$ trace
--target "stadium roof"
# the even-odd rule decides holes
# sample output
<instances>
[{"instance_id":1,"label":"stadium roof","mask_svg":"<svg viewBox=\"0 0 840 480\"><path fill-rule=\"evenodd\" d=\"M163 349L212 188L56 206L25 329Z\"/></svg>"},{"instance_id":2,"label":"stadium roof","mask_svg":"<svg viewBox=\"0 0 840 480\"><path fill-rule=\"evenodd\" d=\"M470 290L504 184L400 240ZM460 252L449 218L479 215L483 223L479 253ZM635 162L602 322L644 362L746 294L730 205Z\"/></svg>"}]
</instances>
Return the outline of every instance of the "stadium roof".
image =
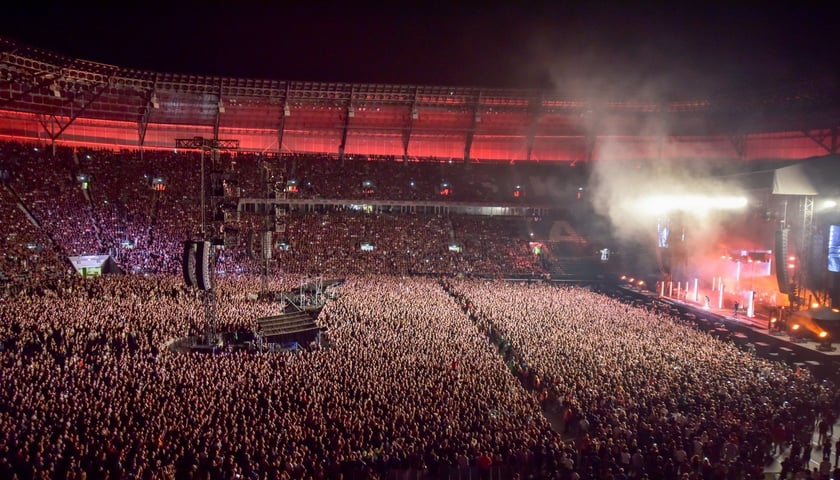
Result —
<instances>
[{"instance_id":1,"label":"stadium roof","mask_svg":"<svg viewBox=\"0 0 840 480\"><path fill-rule=\"evenodd\" d=\"M836 75L822 75L832 62L800 61L831 47L816 41L828 30L814 31L812 48L798 52L795 63L789 51L801 41L793 32L808 25L806 20L784 35L766 18L759 33L754 22L740 22L738 9L686 17L686 13L617 9L612 16L590 11L544 9L532 13L498 7L456 10L443 18L428 12L331 10L318 16L278 7L259 10L214 7L133 12L126 6L98 10L72 9L63 5L42 7L45 17L16 5L3 20L18 19L0 29L0 134L8 138L61 140L87 144L171 146L175 137L228 135L243 139L248 148L260 151L315 152L474 158L587 160L595 148L595 137L715 136L706 155L750 157L811 154L814 145L833 154L840 112L840 88ZM709 46L709 36L744 28L727 39L730 52ZM765 142L761 148L747 148L746 135L779 134ZM752 80L746 91L720 87L741 85L744 75ZM792 147L790 131L797 137L810 148ZM642 156L656 149L655 145L636 150ZM742 51L761 39L762 49ZM777 75L779 69L796 71L794 75ZM778 36L790 45L767 41ZM780 85L782 81L801 78L806 80ZM2 37L6 30L21 36ZM655 22L664 15L671 23Z\"/></svg>"},{"instance_id":2,"label":"stadium roof","mask_svg":"<svg viewBox=\"0 0 840 480\"><path fill-rule=\"evenodd\" d=\"M715 97L670 101L571 97L563 92L535 89L511 89L408 85L330 83L204 76L139 70L74 58L22 44L11 39L0 37L0 80L8 86L0 96L0 108L52 115L58 113L69 116L136 122L153 106L156 123L213 124L219 110L234 107L226 117L230 123L239 127L275 128L286 107L301 105L340 109L348 107L385 106L421 107L435 106L472 111L478 105L526 112L537 108L544 112L555 110L583 113L595 109L642 113L719 112L747 112L827 109L836 105L840 97L835 79L820 79L781 89L756 90L747 95L720 95Z\"/></svg>"},{"instance_id":3,"label":"stadium roof","mask_svg":"<svg viewBox=\"0 0 840 480\"><path fill-rule=\"evenodd\" d=\"M450 85L465 87L558 89L575 98L596 89L618 99L654 94L669 100L702 97L721 93L781 86L836 73L831 60L840 35L829 23L830 16L820 8L761 5L670 5L617 2L577 2L449 4L438 7L428 4L349 5L308 3L296 7L279 2L242 2L172 2L151 7L122 1L88 7L68 2L16 2L6 6L0 21L0 34L33 46L74 57L141 70L223 77L279 79L326 83Z\"/></svg>"}]
</instances>

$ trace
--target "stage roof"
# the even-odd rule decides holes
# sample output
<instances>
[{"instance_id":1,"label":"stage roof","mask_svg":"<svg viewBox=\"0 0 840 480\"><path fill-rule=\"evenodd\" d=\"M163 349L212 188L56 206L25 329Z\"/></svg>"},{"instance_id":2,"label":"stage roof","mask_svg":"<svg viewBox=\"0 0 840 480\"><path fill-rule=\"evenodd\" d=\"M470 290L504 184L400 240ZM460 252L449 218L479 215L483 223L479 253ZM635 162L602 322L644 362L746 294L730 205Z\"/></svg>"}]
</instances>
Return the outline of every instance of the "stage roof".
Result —
<instances>
[{"instance_id":1,"label":"stage roof","mask_svg":"<svg viewBox=\"0 0 840 480\"><path fill-rule=\"evenodd\" d=\"M828 156L813 158L800 161L795 164L776 169L773 175L772 193L778 195L825 196L834 196L840 194L840 155L828 155Z\"/></svg>"}]
</instances>

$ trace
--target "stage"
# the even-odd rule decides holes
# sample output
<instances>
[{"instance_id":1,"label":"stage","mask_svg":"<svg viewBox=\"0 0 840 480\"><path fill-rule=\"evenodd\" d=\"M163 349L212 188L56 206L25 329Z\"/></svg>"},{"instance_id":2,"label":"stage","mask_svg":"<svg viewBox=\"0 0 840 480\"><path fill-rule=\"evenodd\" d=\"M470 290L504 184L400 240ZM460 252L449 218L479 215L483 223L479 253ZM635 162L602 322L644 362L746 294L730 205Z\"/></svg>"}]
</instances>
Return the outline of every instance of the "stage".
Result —
<instances>
[{"instance_id":1,"label":"stage","mask_svg":"<svg viewBox=\"0 0 840 480\"><path fill-rule=\"evenodd\" d=\"M744 349L753 351L759 356L773 360L782 361L803 368L807 368L820 378L840 379L840 348L832 344L832 351L819 350L820 345L817 341L791 338L787 333L770 330L770 319L765 317L749 317L742 313L735 315L733 309L707 308L702 304L688 300L681 300L674 298L662 297L653 292L626 285L618 285L623 297L636 305L654 309L690 320L695 321L699 327L713 336L726 340L731 340Z\"/></svg>"}]
</instances>

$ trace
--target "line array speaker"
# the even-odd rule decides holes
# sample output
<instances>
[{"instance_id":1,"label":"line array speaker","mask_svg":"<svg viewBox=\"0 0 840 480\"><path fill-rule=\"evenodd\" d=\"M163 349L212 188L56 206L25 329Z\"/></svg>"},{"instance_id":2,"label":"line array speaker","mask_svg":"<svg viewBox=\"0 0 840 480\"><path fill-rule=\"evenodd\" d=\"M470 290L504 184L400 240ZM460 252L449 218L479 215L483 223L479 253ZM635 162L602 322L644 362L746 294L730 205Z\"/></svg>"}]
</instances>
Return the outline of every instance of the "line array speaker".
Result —
<instances>
[{"instance_id":1,"label":"line array speaker","mask_svg":"<svg viewBox=\"0 0 840 480\"><path fill-rule=\"evenodd\" d=\"M263 252L262 259L272 259L272 231L264 231L263 234L262 248Z\"/></svg>"},{"instance_id":2,"label":"line array speaker","mask_svg":"<svg viewBox=\"0 0 840 480\"><path fill-rule=\"evenodd\" d=\"M206 291L212 290L214 286L213 283L212 246L210 241L202 241L200 242L196 242L197 248L195 257L196 259L196 270L197 284L200 289Z\"/></svg>"},{"instance_id":3,"label":"line array speaker","mask_svg":"<svg viewBox=\"0 0 840 480\"><path fill-rule=\"evenodd\" d=\"M196 267L196 243L192 241L183 241L182 266L182 270L184 281L187 287L197 286Z\"/></svg>"},{"instance_id":4,"label":"line array speaker","mask_svg":"<svg viewBox=\"0 0 840 480\"><path fill-rule=\"evenodd\" d=\"M786 228L776 231L775 240L775 251L776 275L780 292L786 294L791 293L789 271L787 263L788 255L788 243L789 229Z\"/></svg>"}]
</instances>

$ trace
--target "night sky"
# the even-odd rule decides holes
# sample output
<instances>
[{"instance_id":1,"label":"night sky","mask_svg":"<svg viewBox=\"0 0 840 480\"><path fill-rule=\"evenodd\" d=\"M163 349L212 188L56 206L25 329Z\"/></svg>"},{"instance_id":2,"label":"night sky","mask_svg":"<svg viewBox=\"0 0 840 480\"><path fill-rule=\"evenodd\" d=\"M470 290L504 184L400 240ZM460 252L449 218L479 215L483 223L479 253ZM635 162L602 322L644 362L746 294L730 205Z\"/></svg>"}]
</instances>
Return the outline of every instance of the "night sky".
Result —
<instances>
[{"instance_id":1,"label":"night sky","mask_svg":"<svg viewBox=\"0 0 840 480\"><path fill-rule=\"evenodd\" d=\"M832 15L824 6L774 7L705 7L694 9L658 6L626 7L616 3L579 2L589 6L552 2L533 7L485 6L435 8L429 5L378 8L325 6L303 10L266 2L245 7L222 2L196 2L187 7L110 2L112 6L94 9L66 3L19 2L19 7L5 7L0 23L0 34L33 46L94 61L163 72L311 81L558 89L572 95L602 91L614 96L632 97L650 95L676 99L778 86L836 74L840 34Z\"/></svg>"}]
</instances>

